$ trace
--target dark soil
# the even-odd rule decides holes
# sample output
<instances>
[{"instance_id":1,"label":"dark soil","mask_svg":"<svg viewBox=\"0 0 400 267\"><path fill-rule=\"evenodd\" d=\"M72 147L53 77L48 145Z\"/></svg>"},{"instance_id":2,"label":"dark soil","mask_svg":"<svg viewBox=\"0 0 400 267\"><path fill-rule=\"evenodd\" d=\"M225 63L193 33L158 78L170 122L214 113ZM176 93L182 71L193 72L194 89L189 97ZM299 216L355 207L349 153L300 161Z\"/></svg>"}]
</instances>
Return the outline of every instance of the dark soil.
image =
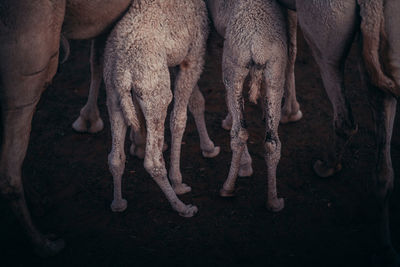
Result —
<instances>
[{"instance_id":1,"label":"dark soil","mask_svg":"<svg viewBox=\"0 0 400 267\"><path fill-rule=\"evenodd\" d=\"M297 94L305 118L295 124L281 125L282 156L277 172L279 195L285 198L285 209L277 214L266 210L266 170L263 154L264 126L261 107L251 104L246 105L246 115L250 132L249 149L253 159L254 176L247 178L240 178L237 183L236 198L224 199L218 196L218 191L227 176L231 156L229 134L219 126L226 113L225 93L221 77L221 54L222 40L213 32L210 39L210 47L203 75L199 83L206 99L206 117L211 138L221 147L221 154L213 159L204 159L201 155L198 136L193 119L189 116L183 144L181 165L184 181L192 187L192 192L180 197L184 202L198 205L199 213L191 219L181 218L173 211L159 189L146 172L140 159L128 156L123 184L123 194L130 204L124 213L112 213L110 209L113 185L107 162L107 156L110 149L110 131L105 104L105 93L103 88L99 102L105 129L99 134L80 134L73 131L71 125L86 101L90 81L89 66L89 41L73 41L71 58L60 69L51 86L43 95L34 119L30 145L23 169L24 185L34 221L43 231L57 234L66 240L66 248L55 257L43 259L36 256L27 238L4 200L0 201L0 266L120 266L302 266L368 266L375 248L375 202L372 193L375 149L372 120L365 89L361 88L357 67L357 44L353 48L346 66L346 92L351 102L359 131L350 144L344 158L343 170L332 178L320 179L313 173L312 163L323 155L332 141L332 109L323 87L318 69L303 39L299 35L299 53L296 65ZM400 203L398 183L391 199L391 214L392 236L395 247L400 251ZM392 156L395 173L400 173L400 143L399 124L397 120L393 135ZM164 155L169 163L169 149ZM167 130L166 142L170 135Z\"/></svg>"}]
</instances>

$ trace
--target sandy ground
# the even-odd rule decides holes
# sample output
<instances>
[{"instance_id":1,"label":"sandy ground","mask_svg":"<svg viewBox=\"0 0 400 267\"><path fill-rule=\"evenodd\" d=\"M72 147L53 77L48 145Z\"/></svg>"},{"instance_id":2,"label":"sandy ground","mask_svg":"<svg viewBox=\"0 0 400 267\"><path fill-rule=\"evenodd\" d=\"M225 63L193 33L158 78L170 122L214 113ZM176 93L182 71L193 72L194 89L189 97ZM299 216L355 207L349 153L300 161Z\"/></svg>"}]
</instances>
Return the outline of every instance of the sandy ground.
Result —
<instances>
[{"instance_id":1,"label":"sandy ground","mask_svg":"<svg viewBox=\"0 0 400 267\"><path fill-rule=\"evenodd\" d=\"M217 193L227 175L230 161L229 133L221 128L220 124L226 113L223 84L221 78L221 54L222 40L213 32L210 38L210 49L203 74L199 84L206 98L206 118L211 139L222 148L220 155L213 159L202 159L196 127L190 115L184 138L181 163L184 182L192 186L192 192L181 197L183 201L199 206L199 213L191 219L181 218L173 211L159 189L144 169L142 161L128 155L123 184L123 193L130 205L124 213L111 213L110 206L112 195L112 178L107 165L107 156L110 149L110 131L105 104L105 93L103 87L99 102L106 129L95 135L75 133L70 127L86 100L89 84L89 41L73 41L71 58L61 68L51 87L44 93L34 118L30 145L23 169L24 183L29 204L35 221L40 229L64 237L67 247L58 255L48 259L42 259L34 255L28 240L4 200L0 200L0 244L1 266L170 266L368 266L374 247L374 200L371 194L372 187L371 174L374 170L374 139L371 112L367 104L366 90L360 87L357 68L357 45L354 46L346 66L346 88L359 128L344 157L343 171L331 178L321 180L312 171L312 163L321 156L331 142L332 134L331 120L332 116L331 106L323 89L318 69L303 39L299 34L299 53L296 65L296 78L298 97L304 117L300 122L279 127L282 144L282 158L278 167L278 194L285 199L285 209L279 213L271 213L266 210L266 169L263 157L264 126L260 107L252 104L246 105L246 116L250 131L249 149L253 159L254 176L237 180L236 198L226 199L220 198ZM400 252L400 216L399 187L397 183L391 202L391 219L393 242ZM400 172L400 141L398 118L393 132L392 155L396 178ZM164 155L169 163L169 149ZM165 138L169 142L169 130Z\"/></svg>"}]
</instances>

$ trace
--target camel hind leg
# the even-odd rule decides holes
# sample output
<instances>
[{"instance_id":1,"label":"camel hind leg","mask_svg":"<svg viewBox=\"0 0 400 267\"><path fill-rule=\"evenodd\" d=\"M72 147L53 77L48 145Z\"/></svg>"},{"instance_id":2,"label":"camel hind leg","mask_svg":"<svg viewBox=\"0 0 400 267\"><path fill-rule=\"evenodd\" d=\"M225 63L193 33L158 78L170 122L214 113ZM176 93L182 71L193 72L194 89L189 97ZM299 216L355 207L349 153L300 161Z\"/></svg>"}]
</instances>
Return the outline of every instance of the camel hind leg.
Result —
<instances>
[{"instance_id":1,"label":"camel hind leg","mask_svg":"<svg viewBox=\"0 0 400 267\"><path fill-rule=\"evenodd\" d=\"M112 138L112 148L110 154L109 152L108 160L110 172L112 173L114 186L113 192L114 198L111 205L112 212L120 212L124 211L127 207L127 201L122 196L122 177L124 172L126 157L124 150L124 146L127 127L123 114L119 106L119 102L115 92L113 88L113 84L107 84L107 106L109 114L111 128Z\"/></svg>"},{"instance_id":2,"label":"camel hind leg","mask_svg":"<svg viewBox=\"0 0 400 267\"><path fill-rule=\"evenodd\" d=\"M281 155L281 143L278 134L278 128L281 115L281 105L284 89L284 79L286 63L284 56L272 58L266 68L264 73L266 81L266 93L264 101L266 128L265 140L264 144L265 152L264 158L267 166L267 179L268 183L267 204L268 209L275 212L280 211L284 206L284 199L277 196L276 179L276 171ZM275 54L280 55L285 55L285 51L280 50Z\"/></svg>"},{"instance_id":3,"label":"camel hind leg","mask_svg":"<svg viewBox=\"0 0 400 267\"><path fill-rule=\"evenodd\" d=\"M171 141L171 152L169 177L176 194L182 194L188 192L192 189L182 182L182 175L180 170L181 148L183 134L186 127L188 105L195 119L196 124L200 137L200 144L204 157L215 157L219 152L219 147L215 147L213 142L209 138L206 127L204 117L204 99L198 88L197 83L200 77L204 63L205 43L207 34L199 24L196 28L198 33L192 37L198 39L192 41L189 52L179 66L179 71L175 80L174 97L174 107L170 119Z\"/></svg>"},{"instance_id":4,"label":"camel hind leg","mask_svg":"<svg viewBox=\"0 0 400 267\"><path fill-rule=\"evenodd\" d=\"M234 195L234 190L236 181L239 171L242 156L245 149L248 137L248 133L246 128L246 124L243 115L243 109L244 105L242 93L244 81L250 70L244 65L242 66L236 63L227 54L231 51L227 48L225 48L223 62L223 78L227 94L227 101L229 112L232 117L231 140L232 158L230 166L229 174L220 191L220 195L224 197L229 197Z\"/></svg>"},{"instance_id":5,"label":"camel hind leg","mask_svg":"<svg viewBox=\"0 0 400 267\"><path fill-rule=\"evenodd\" d=\"M162 152L164 141L164 125L168 106L172 99L172 93L170 87L170 79L167 65L155 72L154 67L149 75L145 72L141 73L141 77L135 81L134 88L136 95L140 95L139 103L143 113L146 123L146 130L147 130L144 166L147 171L163 192L174 210L184 217L191 217L197 213L197 207L192 205L185 205L177 196L168 180L166 167ZM149 85L153 85L155 88L149 88ZM157 80L153 79L157 76Z\"/></svg>"},{"instance_id":6,"label":"camel hind leg","mask_svg":"<svg viewBox=\"0 0 400 267\"><path fill-rule=\"evenodd\" d=\"M31 128L32 118L42 93L55 74L58 66L58 55L61 27L65 6L65 1L34 3L28 2L23 5L13 4L2 6L7 9L2 12L15 19L16 30L1 33L0 52L0 91L2 130L2 136L0 156L0 193L8 202L18 220L21 224L35 247L36 252L42 256L52 255L60 251L65 246L62 240L51 241L39 231L33 222L28 208L25 199L21 170L28 146ZM52 27L47 26L50 18L53 22Z\"/></svg>"},{"instance_id":7,"label":"camel hind leg","mask_svg":"<svg viewBox=\"0 0 400 267\"><path fill-rule=\"evenodd\" d=\"M203 156L207 158L212 158L218 155L220 151L220 147L214 145L208 134L207 130L204 116L205 106L205 101L203 96L197 85L196 85L189 100L189 109L193 116L194 117L200 140L200 147L202 151Z\"/></svg>"},{"instance_id":8,"label":"camel hind leg","mask_svg":"<svg viewBox=\"0 0 400 267\"><path fill-rule=\"evenodd\" d=\"M171 152L169 176L172 186L176 194L183 194L191 191L191 187L182 182L182 175L180 169L180 165L181 145L184 131L186 127L187 115L187 108L189 101L189 99L200 75L201 71L201 62L185 60L185 62L181 64L180 70L176 78L176 82L174 92L174 107L170 119L171 143Z\"/></svg>"},{"instance_id":9,"label":"camel hind leg","mask_svg":"<svg viewBox=\"0 0 400 267\"><path fill-rule=\"evenodd\" d=\"M321 177L327 177L332 175L341 170L341 161L346 146L351 138L357 131L357 127L354 121L349 101L345 96L344 79L344 64L356 31L356 20L354 16L357 7L355 2L349 1L343 1L343 3L328 1L317 5L311 1L299 0L297 3L297 13L304 36L312 51L314 57L319 67L325 89L333 108L333 121L334 137L333 146L328 146L328 151L323 160L318 160L314 165L314 171ZM314 12L315 16L309 16L310 10L318 10L323 9L329 10L326 12ZM315 34L316 32L325 34Z\"/></svg>"}]
</instances>

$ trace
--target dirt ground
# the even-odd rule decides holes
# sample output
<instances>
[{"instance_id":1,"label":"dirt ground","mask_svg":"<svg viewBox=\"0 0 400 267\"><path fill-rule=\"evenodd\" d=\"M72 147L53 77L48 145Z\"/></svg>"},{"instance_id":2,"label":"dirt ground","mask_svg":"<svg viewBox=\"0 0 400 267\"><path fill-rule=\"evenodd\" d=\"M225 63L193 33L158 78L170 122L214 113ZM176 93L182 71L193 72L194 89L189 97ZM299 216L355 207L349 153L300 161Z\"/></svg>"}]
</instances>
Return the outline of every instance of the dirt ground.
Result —
<instances>
[{"instance_id":1,"label":"dirt ground","mask_svg":"<svg viewBox=\"0 0 400 267\"><path fill-rule=\"evenodd\" d=\"M282 145L282 156L277 172L279 195L285 198L285 209L277 214L266 211L266 169L263 157L264 126L260 107L252 104L246 105L246 115L250 131L249 149L253 159L254 176L237 180L236 198L224 199L218 196L218 191L227 176L230 160L229 133L219 127L226 111L221 73L221 54L222 40L212 31L209 43L212 49L208 52L205 69L199 84L206 98L206 118L211 139L222 148L220 155L213 159L204 159L201 155L198 136L193 120L190 115L184 138L181 163L184 182L192 186L192 192L180 197L184 202L198 205L199 213L191 219L181 218L173 211L159 189L146 172L140 159L128 156L123 182L123 193L129 204L124 213L111 213L110 206L112 195L112 178L107 166L107 156L110 149L110 130L106 112L104 88L99 102L105 129L100 133L92 135L75 133L71 127L86 99L89 85L89 41L73 41L71 58L60 69L51 86L43 95L34 119L30 145L23 169L24 185L34 220L40 229L64 237L67 247L57 256L46 259L39 258L33 253L31 245L4 200L0 200L0 244L1 266L170 266L368 266L374 250L374 200L371 194L371 174L374 170L374 145L373 126L365 89L361 88L358 76L356 44L353 48L346 66L346 87L360 131L352 141L345 155L343 170L332 178L320 179L313 172L311 164L324 153L332 138L331 107L323 88L318 69L303 38L299 35L299 51L296 66L296 78L298 97L305 118L297 123L279 126ZM391 201L391 222L394 245L400 252L400 197L398 182ZM400 132L397 118L392 140L392 157L396 178L400 172ZM164 154L167 164L169 160L169 150ZM168 129L165 137L168 144L170 135Z\"/></svg>"}]
</instances>

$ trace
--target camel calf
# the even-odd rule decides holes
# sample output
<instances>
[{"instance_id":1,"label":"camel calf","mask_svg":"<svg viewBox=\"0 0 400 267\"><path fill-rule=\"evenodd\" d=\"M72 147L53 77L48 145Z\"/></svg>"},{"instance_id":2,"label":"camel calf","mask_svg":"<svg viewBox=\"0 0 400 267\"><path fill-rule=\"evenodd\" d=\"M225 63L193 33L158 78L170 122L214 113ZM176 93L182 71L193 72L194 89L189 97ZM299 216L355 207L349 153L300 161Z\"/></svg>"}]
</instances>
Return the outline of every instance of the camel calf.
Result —
<instances>
[{"instance_id":1,"label":"camel calf","mask_svg":"<svg viewBox=\"0 0 400 267\"><path fill-rule=\"evenodd\" d=\"M133 3L126 14L117 24L110 34L106 44L104 56L104 77L107 94L107 105L111 123L112 137L112 149L109 155L109 167L114 179L114 199L111 206L113 211L124 211L127 206L126 200L122 198L121 189L121 179L124 169L125 162L124 143L127 127L131 126L137 132L143 126L139 121L141 111L143 114L147 131L144 164L146 169L164 193L172 206L181 216L192 217L197 211L197 207L190 205L186 205L179 200L175 193L186 193L190 188L183 183L179 169L180 148L187 117L187 107L193 91L195 96L199 95L197 84L204 64L205 45L208 34L207 10L203 1L193 0L141 0ZM172 138L171 149L171 168L170 177L172 188L168 180L167 173L162 153L162 149L164 142L164 124L168 106L172 99L172 93L170 87L170 76L168 67L179 66L180 70L176 78L174 93L174 107L172 112L170 125ZM209 152L215 149L212 143Z\"/></svg>"},{"instance_id":2,"label":"camel calf","mask_svg":"<svg viewBox=\"0 0 400 267\"><path fill-rule=\"evenodd\" d=\"M105 41L104 39L105 35L103 35L92 40L90 52L90 65L91 77L89 93L87 102L84 107L80 110L80 115L74 122L72 126L75 131L83 133L97 133L103 129L103 124L98 107L98 96L103 76L103 57ZM205 101L203 96L197 86L193 91L188 105L190 113L193 115L199 135L200 143L200 147L202 150L202 155L207 158L212 158L218 155L221 149L217 146L215 147L208 134L205 122L204 114L205 108ZM130 138L132 142L130 149L130 154L139 158L143 159L145 155L145 126L139 131L131 130ZM167 149L167 144L164 144L163 151Z\"/></svg>"},{"instance_id":3,"label":"camel calf","mask_svg":"<svg viewBox=\"0 0 400 267\"><path fill-rule=\"evenodd\" d=\"M224 44L222 68L223 72L223 80L227 93L227 101L229 112L232 117L231 139L232 159L228 177L220 191L220 196L233 196L235 182L241 168L251 161L246 144L248 137L243 111L244 102L242 94L243 86L246 77L250 74L251 79L250 94L250 100L256 102L260 95L263 79L265 83L263 103L266 118L265 159L268 170L268 186L267 207L273 211L280 211L284 206L284 200L277 197L276 182L276 170L280 157L281 144L278 135L278 127L281 116L281 102L283 97L288 56L286 23L283 9L274 1L255 0L243 1L212 0L207 2L216 29L225 39Z\"/></svg>"}]
</instances>

